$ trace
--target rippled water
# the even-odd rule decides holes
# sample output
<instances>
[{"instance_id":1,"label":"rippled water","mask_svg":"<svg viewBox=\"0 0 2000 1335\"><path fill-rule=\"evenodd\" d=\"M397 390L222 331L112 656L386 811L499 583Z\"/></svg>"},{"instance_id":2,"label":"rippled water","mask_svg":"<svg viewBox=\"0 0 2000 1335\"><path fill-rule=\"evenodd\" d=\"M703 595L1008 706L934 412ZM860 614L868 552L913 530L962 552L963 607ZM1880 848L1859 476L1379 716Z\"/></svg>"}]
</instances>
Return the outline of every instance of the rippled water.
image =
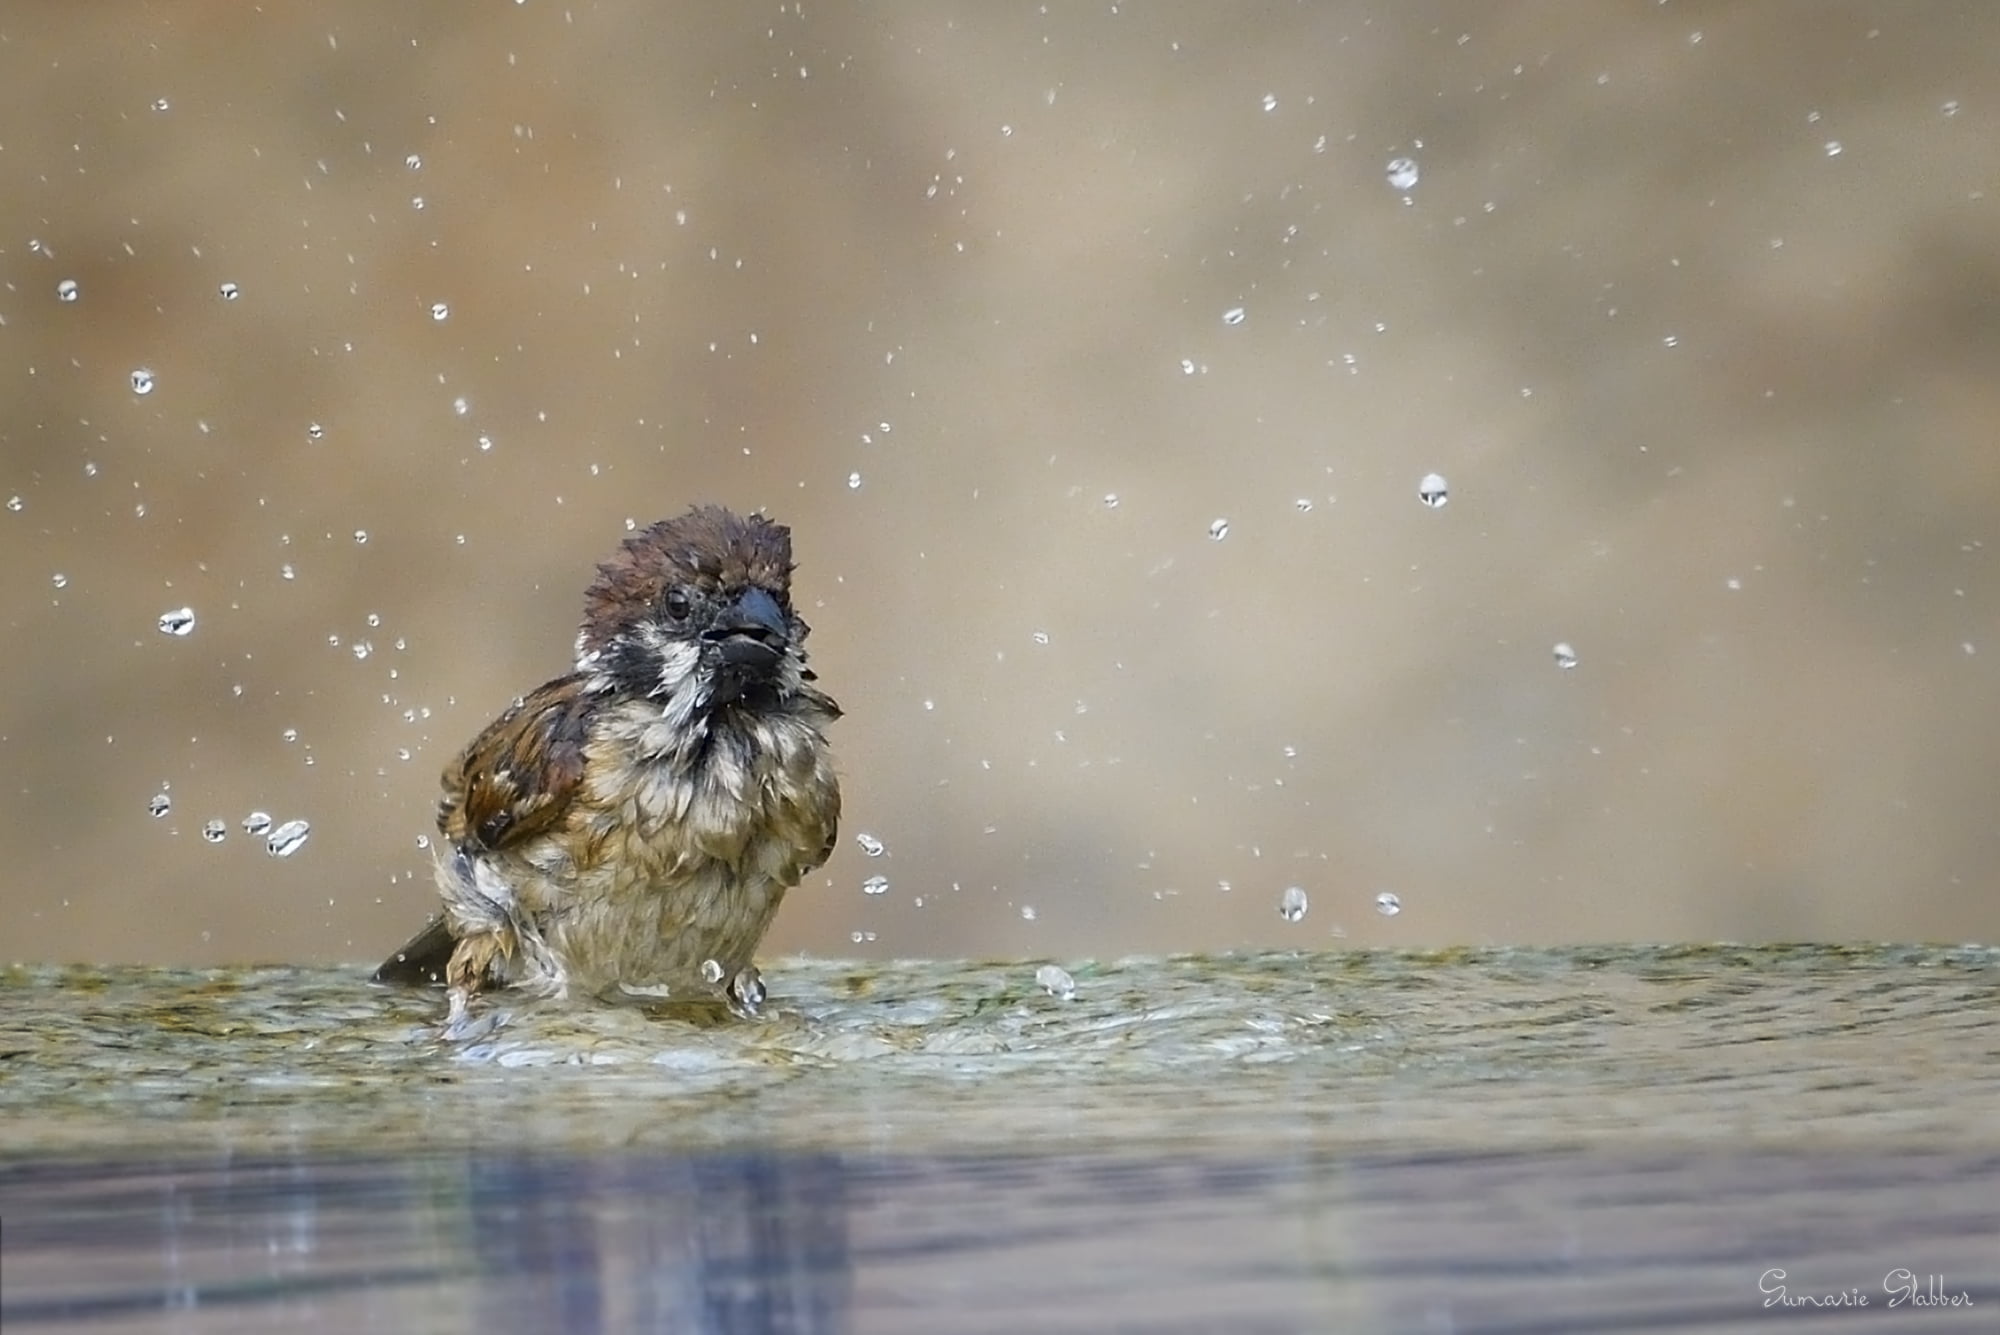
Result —
<instances>
[{"instance_id":1,"label":"rippled water","mask_svg":"<svg viewBox=\"0 0 2000 1335\"><path fill-rule=\"evenodd\" d=\"M20 967L0 975L0 1325L12 1329L865 1331L1750 1330L1804 1297L1866 1304L1816 1316L1851 1329L1996 1330L2000 1305L2000 952L1984 949L1796 947L1274 955L1066 965L1076 990L1066 1001L1037 985L1035 966L789 964L770 971L771 1011L752 1023L507 1002L474 1042L439 1039L440 995L370 988L352 971L201 972Z\"/></svg>"}]
</instances>

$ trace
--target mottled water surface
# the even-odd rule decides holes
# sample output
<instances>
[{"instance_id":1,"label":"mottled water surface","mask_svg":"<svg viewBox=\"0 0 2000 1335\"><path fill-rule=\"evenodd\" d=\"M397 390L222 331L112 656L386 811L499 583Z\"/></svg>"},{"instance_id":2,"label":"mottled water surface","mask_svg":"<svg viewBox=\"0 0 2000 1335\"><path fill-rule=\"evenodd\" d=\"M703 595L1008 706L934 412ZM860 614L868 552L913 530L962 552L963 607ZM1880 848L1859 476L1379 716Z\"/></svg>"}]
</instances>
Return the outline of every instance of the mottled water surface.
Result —
<instances>
[{"instance_id":1,"label":"mottled water surface","mask_svg":"<svg viewBox=\"0 0 2000 1335\"><path fill-rule=\"evenodd\" d=\"M780 963L766 1014L752 1022L501 1000L472 1040L440 1039L441 995L373 988L354 971L15 968L0 976L0 1183L6 1328L229 1330L1498 1330L1749 1329L1779 1314L1774 1299L1840 1301L1846 1329L1993 1330L2000 1302L2000 952L1988 947L1809 947L1387 952L1064 963L1074 993L1038 965Z\"/></svg>"}]
</instances>

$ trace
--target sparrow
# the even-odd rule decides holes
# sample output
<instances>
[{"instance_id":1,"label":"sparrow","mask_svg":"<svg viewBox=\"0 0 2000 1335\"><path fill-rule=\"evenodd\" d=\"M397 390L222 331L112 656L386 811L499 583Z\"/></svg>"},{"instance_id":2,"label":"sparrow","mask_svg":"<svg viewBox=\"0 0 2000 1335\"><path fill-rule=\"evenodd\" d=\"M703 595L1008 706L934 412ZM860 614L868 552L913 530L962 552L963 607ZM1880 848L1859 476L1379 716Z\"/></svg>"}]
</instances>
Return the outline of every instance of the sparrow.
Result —
<instances>
[{"instance_id":1,"label":"sparrow","mask_svg":"<svg viewBox=\"0 0 2000 1335\"><path fill-rule=\"evenodd\" d=\"M739 1013L754 1013L766 994L751 958L787 890L828 859L836 837L841 795L825 731L841 712L807 666L807 625L791 605L791 532L766 518L700 505L628 537L587 588L573 670L523 696L484 729L442 772L436 876L444 910L374 973L376 982L445 983L450 998L447 1031L463 1020L472 995L507 985L545 996L717 998Z\"/></svg>"}]
</instances>

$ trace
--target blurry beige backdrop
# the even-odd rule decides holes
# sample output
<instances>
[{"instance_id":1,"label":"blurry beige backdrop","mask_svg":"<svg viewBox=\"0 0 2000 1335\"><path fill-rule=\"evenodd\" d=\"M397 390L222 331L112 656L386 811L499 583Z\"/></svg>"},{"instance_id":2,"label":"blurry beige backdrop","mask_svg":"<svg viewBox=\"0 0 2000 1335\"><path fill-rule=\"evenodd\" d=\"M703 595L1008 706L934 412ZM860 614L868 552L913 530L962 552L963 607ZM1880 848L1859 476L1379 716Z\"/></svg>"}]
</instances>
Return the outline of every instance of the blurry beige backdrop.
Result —
<instances>
[{"instance_id":1,"label":"blurry beige backdrop","mask_svg":"<svg viewBox=\"0 0 2000 1335\"><path fill-rule=\"evenodd\" d=\"M703 499L765 509L794 528L818 669L850 713L837 730L849 812L839 854L789 901L771 948L822 953L1082 956L1162 949L1639 938L1993 938L2000 595L1992 533L2000 484L2000 5L1579 3L676 5L643 0L395 3L10 5L0 19L0 612L5 627L0 951L7 959L372 961L425 916L436 771L493 712L567 663L581 586L626 530ZM282 860L241 829L253 809L311 822L307 843ZM1448 505L1418 501L1431 471L1448 479Z\"/></svg>"}]
</instances>

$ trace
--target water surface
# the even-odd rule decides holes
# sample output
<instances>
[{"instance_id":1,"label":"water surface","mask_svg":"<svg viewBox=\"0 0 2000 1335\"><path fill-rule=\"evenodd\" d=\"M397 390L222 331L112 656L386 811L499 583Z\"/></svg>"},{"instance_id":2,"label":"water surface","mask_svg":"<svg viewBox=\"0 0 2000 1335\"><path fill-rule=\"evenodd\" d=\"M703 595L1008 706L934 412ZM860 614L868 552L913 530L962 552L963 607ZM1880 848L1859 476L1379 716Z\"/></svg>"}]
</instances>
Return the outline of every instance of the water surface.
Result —
<instances>
[{"instance_id":1,"label":"water surface","mask_svg":"<svg viewBox=\"0 0 2000 1335\"><path fill-rule=\"evenodd\" d=\"M440 996L368 987L353 971L16 968L0 977L0 1202L6 1329L768 1331L1746 1330L1779 1316L1774 1297L1859 1304L1810 1315L1851 1329L1992 1330L2000 1316L2000 953L1987 948L1709 948L1211 956L1072 966L1074 998L1049 995L1029 965L787 963L771 971L773 1005L756 1021L719 1023L503 1000L471 1041L439 1037Z\"/></svg>"}]
</instances>

